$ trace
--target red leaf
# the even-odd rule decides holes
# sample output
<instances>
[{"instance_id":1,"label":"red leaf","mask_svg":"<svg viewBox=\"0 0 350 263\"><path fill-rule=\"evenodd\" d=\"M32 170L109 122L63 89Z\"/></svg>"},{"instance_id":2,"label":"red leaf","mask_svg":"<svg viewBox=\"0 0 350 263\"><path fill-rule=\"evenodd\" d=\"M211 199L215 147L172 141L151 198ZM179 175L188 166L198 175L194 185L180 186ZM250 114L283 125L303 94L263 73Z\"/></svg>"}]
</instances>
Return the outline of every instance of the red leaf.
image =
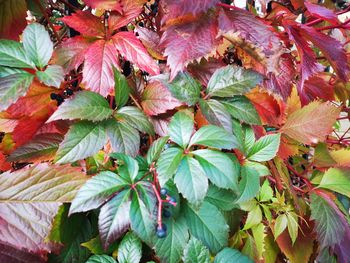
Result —
<instances>
[{"instance_id":1,"label":"red leaf","mask_svg":"<svg viewBox=\"0 0 350 263\"><path fill-rule=\"evenodd\" d=\"M112 0L84 0L85 4L95 9L101 9L110 10L114 10L119 12L122 13L122 7L120 1Z\"/></svg>"},{"instance_id":2,"label":"red leaf","mask_svg":"<svg viewBox=\"0 0 350 263\"><path fill-rule=\"evenodd\" d=\"M90 12L77 10L77 11L70 16L66 16L60 19L70 27L81 33L83 35L94 37L104 37L104 33L105 31L104 26L99 18L91 14Z\"/></svg>"},{"instance_id":3,"label":"red leaf","mask_svg":"<svg viewBox=\"0 0 350 263\"><path fill-rule=\"evenodd\" d=\"M11 169L11 164L7 162L6 163L6 158L2 152L0 152L0 171L6 171L10 169Z\"/></svg>"},{"instance_id":4,"label":"red leaf","mask_svg":"<svg viewBox=\"0 0 350 263\"><path fill-rule=\"evenodd\" d=\"M161 39L161 44L165 49L165 54L168 58L167 63L171 70L170 80L174 79L178 72L182 71L187 64L192 61L201 58L210 54L218 42L216 38L217 34L217 21L212 17L206 16L202 16L193 22L169 26L164 33Z\"/></svg>"},{"instance_id":5,"label":"red leaf","mask_svg":"<svg viewBox=\"0 0 350 263\"><path fill-rule=\"evenodd\" d=\"M163 54L163 50L160 46L160 37L157 32L155 32L147 28L142 27L138 27L134 30L138 35L139 38L148 51L152 56L153 57L160 60L164 60Z\"/></svg>"},{"instance_id":6,"label":"red leaf","mask_svg":"<svg viewBox=\"0 0 350 263\"><path fill-rule=\"evenodd\" d=\"M168 128L170 121L171 118L166 118L152 117L150 120L154 127L156 134L158 134L160 136L164 136L168 135Z\"/></svg>"},{"instance_id":7,"label":"red leaf","mask_svg":"<svg viewBox=\"0 0 350 263\"><path fill-rule=\"evenodd\" d=\"M147 85L142 95L142 100L141 104L145 113L150 116L159 114L164 113L168 110L174 109L174 108L182 105L182 103L173 97L170 92L165 86L165 85L158 81L153 81Z\"/></svg>"},{"instance_id":8,"label":"red leaf","mask_svg":"<svg viewBox=\"0 0 350 263\"><path fill-rule=\"evenodd\" d=\"M312 15L316 17L321 18L333 24L338 24L338 18L336 14L331 10L325 7L305 1L304 4L307 9Z\"/></svg>"},{"instance_id":9,"label":"red leaf","mask_svg":"<svg viewBox=\"0 0 350 263\"><path fill-rule=\"evenodd\" d=\"M334 100L334 90L333 85L329 84L329 75L320 73L318 75L312 76L312 77L305 81L304 85L303 90L300 89L300 85L297 85L298 90L300 98L302 104L305 105L314 100L317 99L329 100L330 101Z\"/></svg>"},{"instance_id":10,"label":"red leaf","mask_svg":"<svg viewBox=\"0 0 350 263\"><path fill-rule=\"evenodd\" d=\"M0 262L13 263L44 263L48 261L41 257L39 256L41 255L36 255L23 250L20 250L14 247L2 242L0 242Z\"/></svg>"},{"instance_id":11,"label":"red leaf","mask_svg":"<svg viewBox=\"0 0 350 263\"><path fill-rule=\"evenodd\" d=\"M52 59L54 64L59 64L64 68L65 74L72 70L76 68L83 63L86 51L93 42L91 39L81 36L77 36L72 38L69 38L62 43L55 51Z\"/></svg>"},{"instance_id":12,"label":"red leaf","mask_svg":"<svg viewBox=\"0 0 350 263\"><path fill-rule=\"evenodd\" d=\"M6 39L19 40L19 36L22 32L27 24L26 19L27 5L25 0L7 0L5 1L0 1L1 18L0 27L0 39Z\"/></svg>"},{"instance_id":13,"label":"red leaf","mask_svg":"<svg viewBox=\"0 0 350 263\"><path fill-rule=\"evenodd\" d=\"M161 3L161 7L164 15L162 18L162 22L163 24L168 21L174 19L176 19L187 14L191 14L196 15L202 12L205 12L210 8L216 5L219 1L220 0L200 0L202 1L194 0L179 0L175 1L171 0L164 0L159 3Z\"/></svg>"},{"instance_id":14,"label":"red leaf","mask_svg":"<svg viewBox=\"0 0 350 263\"><path fill-rule=\"evenodd\" d=\"M110 94L114 92L114 81L113 66L119 68L119 65L117 55L117 51L112 41L98 40L91 45L85 55L85 62L83 70L83 82L87 88L93 91L97 92L106 97L109 93Z\"/></svg>"},{"instance_id":15,"label":"red leaf","mask_svg":"<svg viewBox=\"0 0 350 263\"><path fill-rule=\"evenodd\" d=\"M26 143L31 139L32 139L39 129L43 126L47 119L48 118L41 118L37 119L33 118L24 118L20 120L19 121L13 132L13 139L16 144L16 148L17 147Z\"/></svg>"},{"instance_id":16,"label":"red leaf","mask_svg":"<svg viewBox=\"0 0 350 263\"><path fill-rule=\"evenodd\" d=\"M147 51L138 38L131 32L119 32L112 37L115 47L119 52L122 55L128 60L133 63L137 65L141 70L146 71L151 74L155 75L159 74L159 67L153 59L148 55Z\"/></svg>"}]
</instances>

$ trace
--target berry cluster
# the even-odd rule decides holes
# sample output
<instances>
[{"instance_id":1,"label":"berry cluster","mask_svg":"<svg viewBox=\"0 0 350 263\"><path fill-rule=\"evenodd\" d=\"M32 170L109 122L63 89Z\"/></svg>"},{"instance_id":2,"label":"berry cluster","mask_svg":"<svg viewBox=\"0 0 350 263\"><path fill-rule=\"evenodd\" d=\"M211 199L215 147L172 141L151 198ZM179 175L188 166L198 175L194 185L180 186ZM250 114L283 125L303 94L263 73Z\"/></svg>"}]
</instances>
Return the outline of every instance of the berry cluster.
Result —
<instances>
[{"instance_id":1,"label":"berry cluster","mask_svg":"<svg viewBox=\"0 0 350 263\"><path fill-rule=\"evenodd\" d=\"M168 195L168 190L165 188L161 188L159 192L160 193L156 192L156 195L159 203L157 204L159 205L158 210L158 222L156 230L156 233L159 238L164 238L167 234L167 226L163 223L162 222L162 216L166 218L170 217L171 216L171 212L167 209L163 209L163 204L163 203L167 203L173 206L176 206L176 199L173 197ZM164 208L168 208L166 207L164 207Z\"/></svg>"},{"instance_id":2,"label":"berry cluster","mask_svg":"<svg viewBox=\"0 0 350 263\"><path fill-rule=\"evenodd\" d=\"M64 90L62 94L58 93L52 93L51 92L50 97L52 100L56 100L58 106L64 102L64 99L72 95L73 95L73 90L69 88L68 88Z\"/></svg>"}]
</instances>

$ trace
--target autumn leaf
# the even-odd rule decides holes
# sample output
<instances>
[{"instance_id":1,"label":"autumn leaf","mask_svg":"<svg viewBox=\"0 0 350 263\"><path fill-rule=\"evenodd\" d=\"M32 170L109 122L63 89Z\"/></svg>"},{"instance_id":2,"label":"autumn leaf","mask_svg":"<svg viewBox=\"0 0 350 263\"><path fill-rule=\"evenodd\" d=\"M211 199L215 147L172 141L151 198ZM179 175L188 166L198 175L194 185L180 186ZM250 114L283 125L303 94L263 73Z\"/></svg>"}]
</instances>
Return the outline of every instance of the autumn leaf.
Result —
<instances>
[{"instance_id":1,"label":"autumn leaf","mask_svg":"<svg viewBox=\"0 0 350 263\"><path fill-rule=\"evenodd\" d=\"M286 122L280 131L292 138L296 140L305 144L314 144L325 139L325 136L329 134L332 130L332 127L336 120L340 112L340 108L338 108L329 103L323 103L319 101L314 101L309 104L301 109L296 111L289 116L288 117Z\"/></svg>"},{"instance_id":2,"label":"autumn leaf","mask_svg":"<svg viewBox=\"0 0 350 263\"><path fill-rule=\"evenodd\" d=\"M9 0L5 1L0 1L0 15L1 19L0 26L0 39L6 38L7 39L18 40L20 35L27 24L25 19L27 15L26 13L27 9L27 5L25 0Z\"/></svg>"}]
</instances>

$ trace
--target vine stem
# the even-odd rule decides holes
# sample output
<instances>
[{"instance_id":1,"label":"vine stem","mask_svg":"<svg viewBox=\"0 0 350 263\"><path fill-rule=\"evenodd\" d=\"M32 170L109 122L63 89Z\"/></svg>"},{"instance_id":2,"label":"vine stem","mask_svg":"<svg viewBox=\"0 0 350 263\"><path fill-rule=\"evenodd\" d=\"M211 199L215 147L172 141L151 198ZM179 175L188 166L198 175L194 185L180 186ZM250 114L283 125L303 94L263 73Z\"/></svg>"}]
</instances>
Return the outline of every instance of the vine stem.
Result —
<instances>
[{"instance_id":1,"label":"vine stem","mask_svg":"<svg viewBox=\"0 0 350 263\"><path fill-rule=\"evenodd\" d=\"M305 24L307 26L312 26L319 23L324 21L323 19L319 18L316 19ZM340 15L348 12L349 10L350 12L350 4L347 8L341 11L336 13L336 15Z\"/></svg>"},{"instance_id":2,"label":"vine stem","mask_svg":"<svg viewBox=\"0 0 350 263\"><path fill-rule=\"evenodd\" d=\"M138 102L136 98L130 93L130 95L129 93L130 97L133 101L137 107L138 108L142 111L143 111L142 107L141 106Z\"/></svg>"},{"instance_id":3,"label":"vine stem","mask_svg":"<svg viewBox=\"0 0 350 263\"><path fill-rule=\"evenodd\" d=\"M291 165L287 162L285 162L286 167L287 165L288 170L289 170L294 174L302 179L308 187L310 191L313 188L311 182L305 177L296 171L292 165Z\"/></svg>"},{"instance_id":4,"label":"vine stem","mask_svg":"<svg viewBox=\"0 0 350 263\"><path fill-rule=\"evenodd\" d=\"M162 212L163 200L162 200L158 191L155 185L156 184L152 184L152 187L158 201L158 205L157 220L158 227L162 227Z\"/></svg>"},{"instance_id":5,"label":"vine stem","mask_svg":"<svg viewBox=\"0 0 350 263\"><path fill-rule=\"evenodd\" d=\"M221 3L217 3L217 6L220 6L224 8L238 10L245 10L243 9L232 5Z\"/></svg>"},{"instance_id":6,"label":"vine stem","mask_svg":"<svg viewBox=\"0 0 350 263\"><path fill-rule=\"evenodd\" d=\"M35 0L35 1L43 15L44 15L45 19L50 27L53 31L54 34L56 38L58 43L61 43L61 40L58 34L50 20L46 12L40 2L40 0Z\"/></svg>"}]
</instances>

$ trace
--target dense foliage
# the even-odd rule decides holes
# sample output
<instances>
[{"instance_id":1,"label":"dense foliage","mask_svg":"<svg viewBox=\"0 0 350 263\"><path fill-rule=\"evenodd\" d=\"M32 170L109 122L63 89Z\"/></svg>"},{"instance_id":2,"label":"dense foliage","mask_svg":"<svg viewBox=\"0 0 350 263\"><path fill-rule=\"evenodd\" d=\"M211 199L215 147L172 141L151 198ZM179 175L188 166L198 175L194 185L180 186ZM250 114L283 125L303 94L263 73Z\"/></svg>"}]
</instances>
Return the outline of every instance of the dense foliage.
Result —
<instances>
[{"instance_id":1,"label":"dense foliage","mask_svg":"<svg viewBox=\"0 0 350 263\"><path fill-rule=\"evenodd\" d=\"M103 263L176 262L222 263L233 262L350 262L350 206L349 65L348 52L350 48L349 21L342 16L350 10L347 1L256 0L247 2L246 8L237 7L230 1L208 0L0 0L0 262L99 262Z\"/></svg>"}]
</instances>

